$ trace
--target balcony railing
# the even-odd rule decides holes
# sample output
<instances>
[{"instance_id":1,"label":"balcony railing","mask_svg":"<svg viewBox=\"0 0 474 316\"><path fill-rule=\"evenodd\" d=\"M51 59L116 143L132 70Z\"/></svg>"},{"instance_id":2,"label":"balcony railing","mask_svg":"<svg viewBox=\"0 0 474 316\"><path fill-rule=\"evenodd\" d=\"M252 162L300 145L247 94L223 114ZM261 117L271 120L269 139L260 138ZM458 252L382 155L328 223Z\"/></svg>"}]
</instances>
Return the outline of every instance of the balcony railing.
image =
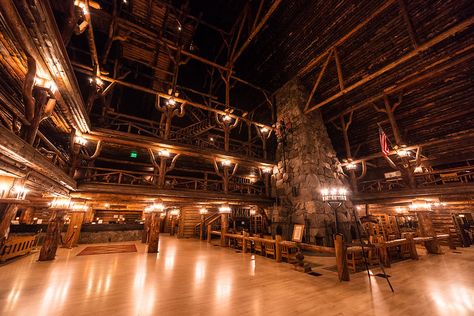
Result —
<instances>
[{"instance_id":1,"label":"balcony railing","mask_svg":"<svg viewBox=\"0 0 474 316\"><path fill-rule=\"evenodd\" d=\"M131 185L157 187L156 180L156 176L151 172L132 171L107 168L83 167L83 176L78 183L102 183L124 185ZM180 190L204 191L211 192L223 192L223 180L207 179L183 176L170 175L165 177L165 181L163 189ZM229 183L229 193L233 194L250 195L264 195L265 191L264 186L249 182L247 178L235 177Z\"/></svg>"},{"instance_id":2,"label":"balcony railing","mask_svg":"<svg viewBox=\"0 0 474 316\"><path fill-rule=\"evenodd\" d=\"M431 187L452 184L457 184L474 183L474 166L466 166L464 167L452 168L421 173L415 173L415 178L417 187ZM401 190L408 187L401 177L398 178L381 179L359 182L359 190L362 192L380 192Z\"/></svg>"},{"instance_id":3,"label":"balcony railing","mask_svg":"<svg viewBox=\"0 0 474 316\"><path fill-rule=\"evenodd\" d=\"M218 134L208 133L212 128L216 128L211 119L207 118L202 121L183 128L172 127L170 133L169 140L179 143L195 146L204 149L211 149L224 150L224 137ZM108 112L105 117L101 117L101 121L100 126L104 128L113 130L137 135L150 136L162 139L162 129L159 122L119 113ZM259 139L254 139L251 143L231 138L229 145L229 152L254 158L263 158L263 147Z\"/></svg>"}]
</instances>

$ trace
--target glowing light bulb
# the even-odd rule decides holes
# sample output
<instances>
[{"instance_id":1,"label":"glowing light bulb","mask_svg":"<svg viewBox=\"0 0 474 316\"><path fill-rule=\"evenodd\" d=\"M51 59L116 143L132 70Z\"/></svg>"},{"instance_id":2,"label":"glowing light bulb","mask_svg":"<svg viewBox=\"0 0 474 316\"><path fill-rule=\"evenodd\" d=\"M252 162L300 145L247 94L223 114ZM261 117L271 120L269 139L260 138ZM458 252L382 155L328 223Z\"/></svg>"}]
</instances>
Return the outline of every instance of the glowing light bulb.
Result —
<instances>
[{"instance_id":1,"label":"glowing light bulb","mask_svg":"<svg viewBox=\"0 0 474 316\"><path fill-rule=\"evenodd\" d=\"M170 153L167 149L161 149L163 150L159 150L158 154L160 155L158 156L166 157L170 157L171 154Z\"/></svg>"}]
</instances>

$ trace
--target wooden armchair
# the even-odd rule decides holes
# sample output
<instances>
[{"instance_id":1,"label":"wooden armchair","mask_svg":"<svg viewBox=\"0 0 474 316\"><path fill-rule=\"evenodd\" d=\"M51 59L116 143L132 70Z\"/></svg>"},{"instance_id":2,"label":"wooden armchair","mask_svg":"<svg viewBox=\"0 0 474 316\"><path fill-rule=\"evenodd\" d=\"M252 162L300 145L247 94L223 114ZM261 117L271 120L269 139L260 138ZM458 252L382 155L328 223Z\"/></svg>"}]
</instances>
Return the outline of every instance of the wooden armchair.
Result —
<instances>
[{"instance_id":1,"label":"wooden armchair","mask_svg":"<svg viewBox=\"0 0 474 316\"><path fill-rule=\"evenodd\" d=\"M288 263L296 262L296 260L297 248L286 245L280 245L282 261L284 259L286 259Z\"/></svg>"},{"instance_id":2,"label":"wooden armchair","mask_svg":"<svg viewBox=\"0 0 474 316\"><path fill-rule=\"evenodd\" d=\"M270 256L268 255L273 256L274 259L276 259L276 248L275 243L265 243L265 255L266 257Z\"/></svg>"},{"instance_id":3,"label":"wooden armchair","mask_svg":"<svg viewBox=\"0 0 474 316\"><path fill-rule=\"evenodd\" d=\"M260 241L255 241L254 244L254 252L260 254L260 255L264 255L264 246L262 242Z\"/></svg>"}]
</instances>

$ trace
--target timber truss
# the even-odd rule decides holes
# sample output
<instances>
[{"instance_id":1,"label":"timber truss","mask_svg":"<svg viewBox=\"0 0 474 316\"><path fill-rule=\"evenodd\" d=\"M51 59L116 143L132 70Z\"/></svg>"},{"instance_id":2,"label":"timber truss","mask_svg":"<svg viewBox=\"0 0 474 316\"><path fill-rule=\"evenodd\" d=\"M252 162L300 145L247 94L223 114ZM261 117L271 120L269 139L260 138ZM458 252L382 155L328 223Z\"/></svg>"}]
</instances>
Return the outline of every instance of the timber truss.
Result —
<instances>
[{"instance_id":1,"label":"timber truss","mask_svg":"<svg viewBox=\"0 0 474 316\"><path fill-rule=\"evenodd\" d=\"M264 0L254 15L248 7L230 31L224 31L189 14L187 7L176 9L161 1L134 1L128 6L120 1L103 1L104 7L94 1L17 1L6 0L1 2L1 31L4 36L0 47L5 58L2 62L1 110L2 166L22 177L35 175L39 184L50 178L48 193L65 194L64 188L84 194L115 194L124 190L133 195L143 191L149 196L170 196L181 200L188 194L195 200L224 200L271 203L268 172L272 171L273 163L267 149L267 141L272 135L271 123L258 122L252 119L254 112L245 112L231 105L231 90L234 84L246 85L260 93L270 102L267 91L238 77L233 69L235 62L277 8L281 1L274 1L264 14ZM114 91L118 87L132 89L154 97L154 109L160 118L155 120L122 113L112 103ZM198 26L209 28L223 38L223 50L227 49L228 60L225 65L200 57L193 48L193 35ZM204 92L179 85L179 70L191 60L199 62L210 69L209 90ZM112 167L97 166L111 158L103 154L115 150L121 153L137 150L148 155L147 162L116 161ZM153 70L148 76L149 84L128 81L133 76L143 76L140 65ZM109 35L102 52L97 47L95 30L104 31ZM179 163L191 160L208 162L210 170L188 167ZM72 45L74 37L83 34L87 37L88 51ZM88 77L89 85L83 98L76 74ZM221 77L226 95L222 101L214 94L219 85L215 79ZM114 45L119 45L123 53L122 59L110 57ZM69 60L69 54L86 56L90 63ZM63 16L63 24L58 26L54 14ZM245 41L244 24L251 24ZM183 117L188 119L175 125Z\"/></svg>"}]
</instances>

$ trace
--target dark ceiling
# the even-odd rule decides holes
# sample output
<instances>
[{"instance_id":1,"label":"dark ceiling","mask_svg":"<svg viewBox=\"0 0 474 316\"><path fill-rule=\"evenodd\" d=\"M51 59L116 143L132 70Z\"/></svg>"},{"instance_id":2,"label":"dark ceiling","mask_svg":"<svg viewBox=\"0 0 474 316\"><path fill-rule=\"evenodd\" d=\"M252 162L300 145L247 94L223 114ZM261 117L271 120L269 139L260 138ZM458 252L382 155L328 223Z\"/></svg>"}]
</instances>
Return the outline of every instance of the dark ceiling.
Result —
<instances>
[{"instance_id":1,"label":"dark ceiling","mask_svg":"<svg viewBox=\"0 0 474 316\"><path fill-rule=\"evenodd\" d=\"M411 53L414 47L400 10L400 0L330 1L293 0L283 1L237 61L234 69L236 75L273 93L296 75L310 91L327 57L324 57L302 73L303 68L314 59L325 54L340 38L347 38L337 46L345 87L351 87L379 70ZM379 152L377 141L377 123L381 124L392 137L386 116L375 111L367 99L380 94L385 90L425 73L427 78L389 95L395 101L400 93L404 101L395 114L407 144L415 144L474 128L472 69L472 46L474 42L472 25L444 39L360 86L341 94L334 56L329 62L320 85L311 101L311 106L332 98L321 107L332 142L341 159L345 157L341 134L333 125L336 116L352 107L357 107L349 134L353 155L359 157ZM187 26L194 53L222 65L226 64L226 55L217 53L223 44L223 36L211 25L230 33L247 4L251 15L255 15L260 2L237 0L189 0L189 13L196 19L182 20ZM428 42L455 26L473 18L474 6L471 0L413 0L404 2L420 45ZM121 47L115 43L110 56L123 58L125 67L134 71L127 80L149 86L156 86L152 78L159 76L159 80L169 80L168 76L145 65L146 54L156 46L150 39L162 21L158 14L147 18L154 23L141 23L142 27L152 31L150 37L132 48L126 41ZM154 99L151 95L123 88L119 95L113 95L121 111L153 119L159 116L153 108ZM210 67L192 60L180 68L179 85L201 91L208 91ZM252 111L265 100L262 92L236 82L231 91L231 104L244 112ZM100 56L103 51L110 18L112 0L102 0L103 9L92 14ZM71 56L90 63L90 58L79 51L88 51L86 37L82 35L75 38L70 48ZM438 148L443 155L451 151L472 154L473 147L451 145L452 149L448 147ZM271 112L268 106L261 106L255 117L262 121L271 122ZM186 1L156 2L174 7L176 17L185 7ZM385 5L385 10L356 32L351 33L354 28ZM123 6L120 13L126 20L138 18L135 11ZM166 59L166 52L161 48L159 65L170 71L170 61ZM213 93L223 102L224 93L222 81ZM129 0L129 4L144 7L147 1ZM429 76L436 66L442 66L446 69ZM262 12L266 12L272 2L265 0ZM173 22L168 32L171 40L175 29ZM204 21L194 31L192 27L197 20ZM246 39L249 33L247 24L241 39ZM103 65L106 71L112 72L113 64ZM131 34L134 41L143 40L136 34ZM131 28L127 25L122 25L123 33ZM182 89L183 95L192 96L190 92ZM219 75L214 73L214 80L221 81Z\"/></svg>"}]
</instances>

